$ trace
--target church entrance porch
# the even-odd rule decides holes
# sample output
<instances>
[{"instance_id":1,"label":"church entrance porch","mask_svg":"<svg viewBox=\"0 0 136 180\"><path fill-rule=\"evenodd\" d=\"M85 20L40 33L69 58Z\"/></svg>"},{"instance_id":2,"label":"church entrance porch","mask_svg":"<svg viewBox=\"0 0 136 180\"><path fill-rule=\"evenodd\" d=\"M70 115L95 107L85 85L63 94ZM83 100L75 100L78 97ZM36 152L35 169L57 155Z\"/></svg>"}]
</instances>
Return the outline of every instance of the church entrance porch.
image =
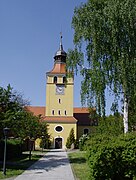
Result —
<instances>
[{"instance_id":1,"label":"church entrance porch","mask_svg":"<svg viewBox=\"0 0 136 180\"><path fill-rule=\"evenodd\" d=\"M56 138L55 141L55 149L62 149L62 138Z\"/></svg>"}]
</instances>

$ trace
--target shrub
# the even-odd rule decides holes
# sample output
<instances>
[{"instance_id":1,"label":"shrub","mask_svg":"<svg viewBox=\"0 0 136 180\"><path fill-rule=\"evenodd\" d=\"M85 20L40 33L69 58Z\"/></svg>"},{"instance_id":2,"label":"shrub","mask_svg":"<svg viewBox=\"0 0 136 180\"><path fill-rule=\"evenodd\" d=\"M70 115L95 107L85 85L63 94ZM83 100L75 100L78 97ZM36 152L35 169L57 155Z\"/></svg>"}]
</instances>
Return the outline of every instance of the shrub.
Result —
<instances>
[{"instance_id":1,"label":"shrub","mask_svg":"<svg viewBox=\"0 0 136 180\"><path fill-rule=\"evenodd\" d=\"M90 175L92 180L100 179L109 180L117 180L115 179L121 180L128 179L132 180L133 178L136 174L136 160L135 162L136 156L136 134L134 133L129 133L131 134L122 135L117 138L111 138L111 140L100 141L101 138L99 138L99 145L98 142L98 136L96 139L97 144L95 144L93 140L91 145L87 152L90 169Z\"/></svg>"},{"instance_id":2,"label":"shrub","mask_svg":"<svg viewBox=\"0 0 136 180\"><path fill-rule=\"evenodd\" d=\"M66 147L69 149L70 149L72 144L75 144L75 140L74 129L72 128L70 132L68 139L67 137Z\"/></svg>"},{"instance_id":3,"label":"shrub","mask_svg":"<svg viewBox=\"0 0 136 180\"><path fill-rule=\"evenodd\" d=\"M76 139L74 145L76 150L77 149L79 148L79 141L80 140Z\"/></svg>"},{"instance_id":4,"label":"shrub","mask_svg":"<svg viewBox=\"0 0 136 180\"><path fill-rule=\"evenodd\" d=\"M7 158L7 159L11 159L15 157L19 157L22 153L22 142L20 140L14 139L10 139L8 140L7 141L7 156L6 154ZM1 149L0 154L0 159L3 159L4 147L4 141L1 141L0 144L1 148L0 149Z\"/></svg>"},{"instance_id":5,"label":"shrub","mask_svg":"<svg viewBox=\"0 0 136 180\"><path fill-rule=\"evenodd\" d=\"M72 144L71 144L69 136L67 139L66 146L69 150L70 149Z\"/></svg>"},{"instance_id":6,"label":"shrub","mask_svg":"<svg viewBox=\"0 0 136 180\"><path fill-rule=\"evenodd\" d=\"M44 138L45 139L42 138L40 142L40 148L42 148L46 149L50 148L51 144L51 143L50 139Z\"/></svg>"},{"instance_id":7,"label":"shrub","mask_svg":"<svg viewBox=\"0 0 136 180\"><path fill-rule=\"evenodd\" d=\"M79 148L81 151L86 150L86 142L89 138L90 137L86 134L83 134L79 139Z\"/></svg>"}]
</instances>

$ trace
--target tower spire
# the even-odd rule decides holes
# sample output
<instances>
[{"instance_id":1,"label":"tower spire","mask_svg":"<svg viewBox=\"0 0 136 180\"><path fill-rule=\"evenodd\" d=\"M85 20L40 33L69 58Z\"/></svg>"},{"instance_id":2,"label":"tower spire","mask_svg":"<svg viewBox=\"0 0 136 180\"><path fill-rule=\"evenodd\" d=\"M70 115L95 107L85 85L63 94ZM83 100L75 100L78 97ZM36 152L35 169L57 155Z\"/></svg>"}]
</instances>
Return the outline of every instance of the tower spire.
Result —
<instances>
[{"instance_id":1,"label":"tower spire","mask_svg":"<svg viewBox=\"0 0 136 180\"><path fill-rule=\"evenodd\" d=\"M62 37L62 32L60 32L60 50L63 50L62 40L63 36Z\"/></svg>"},{"instance_id":2,"label":"tower spire","mask_svg":"<svg viewBox=\"0 0 136 180\"><path fill-rule=\"evenodd\" d=\"M55 58L55 63L65 63L66 61L66 55L67 55L65 51L63 50L62 39L63 35L62 37L62 32L60 32L60 43L59 50L55 53L54 60Z\"/></svg>"}]
</instances>

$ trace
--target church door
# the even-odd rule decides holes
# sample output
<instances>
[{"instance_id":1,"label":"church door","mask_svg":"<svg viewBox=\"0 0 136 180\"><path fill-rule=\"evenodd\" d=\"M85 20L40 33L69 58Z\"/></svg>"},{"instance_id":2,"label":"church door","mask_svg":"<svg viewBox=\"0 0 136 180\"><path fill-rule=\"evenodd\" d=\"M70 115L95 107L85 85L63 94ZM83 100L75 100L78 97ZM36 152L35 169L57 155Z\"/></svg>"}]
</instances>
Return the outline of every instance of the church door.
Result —
<instances>
[{"instance_id":1,"label":"church door","mask_svg":"<svg viewBox=\"0 0 136 180\"><path fill-rule=\"evenodd\" d=\"M62 147L62 138L56 138L55 141L55 149L61 149Z\"/></svg>"}]
</instances>

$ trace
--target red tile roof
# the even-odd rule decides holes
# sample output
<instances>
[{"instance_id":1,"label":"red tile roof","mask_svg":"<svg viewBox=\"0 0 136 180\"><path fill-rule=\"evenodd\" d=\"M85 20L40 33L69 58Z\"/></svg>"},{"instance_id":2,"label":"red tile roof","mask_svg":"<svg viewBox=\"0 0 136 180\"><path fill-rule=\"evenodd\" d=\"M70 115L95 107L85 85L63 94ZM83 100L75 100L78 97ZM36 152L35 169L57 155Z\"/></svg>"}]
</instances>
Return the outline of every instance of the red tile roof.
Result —
<instances>
[{"instance_id":1,"label":"red tile roof","mask_svg":"<svg viewBox=\"0 0 136 180\"><path fill-rule=\"evenodd\" d=\"M89 113L89 109L85 107L76 107L72 110L75 111L72 113Z\"/></svg>"},{"instance_id":2,"label":"red tile roof","mask_svg":"<svg viewBox=\"0 0 136 180\"><path fill-rule=\"evenodd\" d=\"M75 123L78 121L73 117L69 117L63 116L65 117L60 116L56 117L58 116L53 117L53 116L49 117L44 117L43 121L45 121L49 123L51 122L56 123L56 122L59 123L57 122L62 123Z\"/></svg>"},{"instance_id":3,"label":"red tile roof","mask_svg":"<svg viewBox=\"0 0 136 180\"><path fill-rule=\"evenodd\" d=\"M41 106L26 106L26 109L34 113L34 115L41 115L45 116L46 108L47 107ZM89 113L89 109L84 107L83 108L81 107L74 107L73 109L73 113L84 113L82 114L86 113Z\"/></svg>"},{"instance_id":4,"label":"red tile roof","mask_svg":"<svg viewBox=\"0 0 136 180\"><path fill-rule=\"evenodd\" d=\"M33 114L37 116L40 115L42 115L44 121L49 122L58 122L59 119L59 122L65 122L72 123L77 122L78 125L90 125L91 121L91 119L89 117L89 112L88 108L81 108L79 107L73 108L73 117L69 117L65 116L64 117L60 116L56 117L56 116L47 117L45 116L46 108L47 107L41 106L26 106L26 108L27 110L33 112L31 113L35 113Z\"/></svg>"},{"instance_id":5,"label":"red tile roof","mask_svg":"<svg viewBox=\"0 0 136 180\"><path fill-rule=\"evenodd\" d=\"M45 116L45 109L46 109L43 105L42 107L40 106L28 106L24 107L27 108L25 109L31 112L36 116L40 115Z\"/></svg>"},{"instance_id":6,"label":"red tile roof","mask_svg":"<svg viewBox=\"0 0 136 180\"><path fill-rule=\"evenodd\" d=\"M65 74L66 72L66 64L60 63L56 63L55 65L54 63L54 68L49 72L47 73L57 74L57 73L61 74Z\"/></svg>"}]
</instances>

